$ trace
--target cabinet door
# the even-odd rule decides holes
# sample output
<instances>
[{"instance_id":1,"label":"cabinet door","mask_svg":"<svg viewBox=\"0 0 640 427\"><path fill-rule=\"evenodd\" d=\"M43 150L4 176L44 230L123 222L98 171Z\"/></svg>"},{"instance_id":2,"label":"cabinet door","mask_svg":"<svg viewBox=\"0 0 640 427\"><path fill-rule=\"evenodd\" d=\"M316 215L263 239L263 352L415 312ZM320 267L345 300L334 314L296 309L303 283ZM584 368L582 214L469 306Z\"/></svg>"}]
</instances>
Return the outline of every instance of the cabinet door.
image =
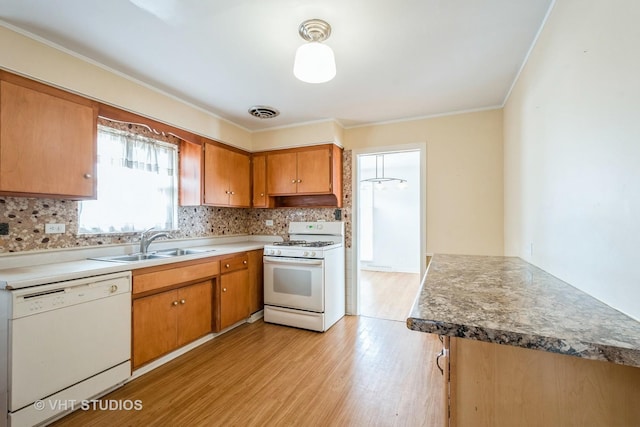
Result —
<instances>
[{"instance_id":1,"label":"cabinet door","mask_svg":"<svg viewBox=\"0 0 640 427\"><path fill-rule=\"evenodd\" d=\"M267 207L266 182L266 155L254 155L252 161L252 182L253 186L252 193L252 207Z\"/></svg>"},{"instance_id":2,"label":"cabinet door","mask_svg":"<svg viewBox=\"0 0 640 427\"><path fill-rule=\"evenodd\" d=\"M297 154L295 153L279 153L267 155L267 195L280 195L295 194L297 190Z\"/></svg>"},{"instance_id":3,"label":"cabinet door","mask_svg":"<svg viewBox=\"0 0 640 427\"><path fill-rule=\"evenodd\" d=\"M249 207L251 202L250 181L250 157L247 155L227 150L227 159L226 164L228 165L227 170L229 186L229 205L237 207Z\"/></svg>"},{"instance_id":4,"label":"cabinet door","mask_svg":"<svg viewBox=\"0 0 640 427\"><path fill-rule=\"evenodd\" d=\"M89 105L84 105L65 98L52 95L5 81L0 81L0 191L10 193L20 193L50 195L59 197L64 196L74 199L96 198L95 173L97 130L97 108Z\"/></svg>"},{"instance_id":5,"label":"cabinet door","mask_svg":"<svg viewBox=\"0 0 640 427\"><path fill-rule=\"evenodd\" d=\"M134 300L133 305L133 359L132 363L135 368L164 354L168 353L176 347L177 335L178 296L176 291L169 291L158 294Z\"/></svg>"},{"instance_id":6,"label":"cabinet door","mask_svg":"<svg viewBox=\"0 0 640 427\"><path fill-rule=\"evenodd\" d=\"M264 304L263 269L263 250L248 251L249 288L250 294L250 313L254 313L262 309Z\"/></svg>"},{"instance_id":7,"label":"cabinet door","mask_svg":"<svg viewBox=\"0 0 640 427\"><path fill-rule=\"evenodd\" d=\"M211 331L212 317L212 283L210 280L181 288L178 291L179 313L177 326L178 332L177 345L181 346L205 335Z\"/></svg>"},{"instance_id":8,"label":"cabinet door","mask_svg":"<svg viewBox=\"0 0 640 427\"><path fill-rule=\"evenodd\" d=\"M209 143L205 143L204 148L204 203L208 205L220 205L225 206L229 204L229 183L228 179L229 171L229 167L227 155L227 150Z\"/></svg>"},{"instance_id":9,"label":"cabinet door","mask_svg":"<svg viewBox=\"0 0 640 427\"><path fill-rule=\"evenodd\" d=\"M228 327L241 320L249 317L249 281L248 270L244 269L221 275L220 312L220 330Z\"/></svg>"},{"instance_id":10,"label":"cabinet door","mask_svg":"<svg viewBox=\"0 0 640 427\"><path fill-rule=\"evenodd\" d=\"M331 192L331 150L327 148L323 148L318 150L302 151L297 153L297 173L298 183L297 192L301 194L323 193L327 193Z\"/></svg>"},{"instance_id":11,"label":"cabinet door","mask_svg":"<svg viewBox=\"0 0 640 427\"><path fill-rule=\"evenodd\" d=\"M202 146L197 144L182 141L180 144L180 152L179 156L180 168L179 174L180 179L179 184L179 202L180 206L196 206L201 204L202 190L202 177L201 173L202 169Z\"/></svg>"}]
</instances>

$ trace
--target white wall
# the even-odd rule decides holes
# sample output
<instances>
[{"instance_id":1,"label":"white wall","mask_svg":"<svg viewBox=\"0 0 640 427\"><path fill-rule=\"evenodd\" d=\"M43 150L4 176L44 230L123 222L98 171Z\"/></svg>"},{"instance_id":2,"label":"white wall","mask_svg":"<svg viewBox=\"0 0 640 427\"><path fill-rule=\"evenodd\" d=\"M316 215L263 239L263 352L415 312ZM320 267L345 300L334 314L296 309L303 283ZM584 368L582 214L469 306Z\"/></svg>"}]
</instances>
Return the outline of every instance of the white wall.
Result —
<instances>
[{"instance_id":1,"label":"white wall","mask_svg":"<svg viewBox=\"0 0 640 427\"><path fill-rule=\"evenodd\" d=\"M385 176L397 178L406 180L406 188L398 188L398 182L385 183L383 190L376 184L368 184L365 189L360 184L360 209L364 209L363 202L367 192L372 195L373 202L372 259L361 263L362 267L374 270L420 273L420 151L385 154ZM375 177L375 155L361 156L361 179ZM361 242L367 237L363 233L359 233ZM379 166L378 176L383 176Z\"/></svg>"},{"instance_id":2,"label":"white wall","mask_svg":"<svg viewBox=\"0 0 640 427\"><path fill-rule=\"evenodd\" d=\"M480 255L503 255L503 122L502 109L452 115L344 129L345 148L373 152L378 147L386 149L396 146L426 142L426 196L426 252L433 253Z\"/></svg>"},{"instance_id":3,"label":"white wall","mask_svg":"<svg viewBox=\"0 0 640 427\"><path fill-rule=\"evenodd\" d=\"M81 57L31 38L0 25L0 68L18 74L133 112L247 150L251 150L251 133L243 128L146 85L85 60Z\"/></svg>"},{"instance_id":4,"label":"white wall","mask_svg":"<svg viewBox=\"0 0 640 427\"><path fill-rule=\"evenodd\" d=\"M505 107L504 115L505 253L521 257L633 317L640 319L640 214L640 5L637 0L557 0L538 41Z\"/></svg>"}]
</instances>

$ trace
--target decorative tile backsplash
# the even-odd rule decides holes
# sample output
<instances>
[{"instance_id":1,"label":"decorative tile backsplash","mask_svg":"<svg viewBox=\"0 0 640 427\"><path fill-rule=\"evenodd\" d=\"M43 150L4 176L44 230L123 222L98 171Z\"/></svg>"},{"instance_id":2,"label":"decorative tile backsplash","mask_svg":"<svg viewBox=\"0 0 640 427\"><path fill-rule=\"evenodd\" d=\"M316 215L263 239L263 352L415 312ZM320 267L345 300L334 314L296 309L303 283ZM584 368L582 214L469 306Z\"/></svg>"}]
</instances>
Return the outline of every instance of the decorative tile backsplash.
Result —
<instances>
[{"instance_id":1,"label":"decorative tile backsplash","mask_svg":"<svg viewBox=\"0 0 640 427\"><path fill-rule=\"evenodd\" d=\"M0 197L0 222L9 224L9 235L0 235L0 253L130 243L138 241L138 233L90 235L78 235L78 202L53 199L42 199L11 197ZM290 221L315 221L319 220L334 221L336 208L291 208L269 209L248 209L199 206L179 207L178 216L178 229L169 233L175 238L208 237L246 234L255 235L275 235L287 238L287 226ZM343 156L343 207L339 210L345 223L347 247L351 247L351 222L352 200L351 177L351 150L345 150ZM44 228L46 223L59 223L67 225L65 233L59 234L44 234ZM272 219L275 225L268 227L264 224L267 219Z\"/></svg>"}]
</instances>

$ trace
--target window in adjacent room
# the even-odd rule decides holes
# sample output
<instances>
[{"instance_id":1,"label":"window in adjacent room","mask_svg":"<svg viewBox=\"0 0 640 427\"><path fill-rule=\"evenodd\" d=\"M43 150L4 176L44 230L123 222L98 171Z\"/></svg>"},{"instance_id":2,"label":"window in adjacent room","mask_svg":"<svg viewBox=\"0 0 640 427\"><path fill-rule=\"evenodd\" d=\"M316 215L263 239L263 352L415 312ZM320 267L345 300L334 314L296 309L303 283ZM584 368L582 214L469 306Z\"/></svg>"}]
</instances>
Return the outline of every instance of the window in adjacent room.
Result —
<instances>
[{"instance_id":1,"label":"window in adjacent room","mask_svg":"<svg viewBox=\"0 0 640 427\"><path fill-rule=\"evenodd\" d=\"M120 233L141 231L153 227L159 230L176 229L177 215L177 159L178 153L176 145L122 130L98 125L97 155L97 200L83 201L79 203L79 232L83 234Z\"/></svg>"}]
</instances>

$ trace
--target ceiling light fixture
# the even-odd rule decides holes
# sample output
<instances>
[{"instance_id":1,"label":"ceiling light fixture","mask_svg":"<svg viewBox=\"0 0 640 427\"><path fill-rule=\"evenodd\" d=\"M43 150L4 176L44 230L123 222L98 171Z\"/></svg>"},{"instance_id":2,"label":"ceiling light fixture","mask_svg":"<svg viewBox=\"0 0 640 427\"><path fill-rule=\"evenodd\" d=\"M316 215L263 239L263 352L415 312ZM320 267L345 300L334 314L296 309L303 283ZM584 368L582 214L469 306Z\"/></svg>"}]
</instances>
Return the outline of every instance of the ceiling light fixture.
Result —
<instances>
[{"instance_id":1,"label":"ceiling light fixture","mask_svg":"<svg viewBox=\"0 0 640 427\"><path fill-rule=\"evenodd\" d=\"M325 21L318 19L311 19L303 22L299 28L299 34L307 43L299 47L296 51L294 63L294 74L299 80L310 83L323 83L329 81L335 77L336 73L335 57L331 48L322 42L330 36L331 32L331 26Z\"/></svg>"},{"instance_id":2,"label":"ceiling light fixture","mask_svg":"<svg viewBox=\"0 0 640 427\"><path fill-rule=\"evenodd\" d=\"M369 182L377 184L377 188L382 189L384 188L384 183L398 181L398 188L403 189L407 188L407 182L405 179L389 177L385 177L384 168L384 155L376 155L376 166L375 177L372 178L362 179L361 182ZM379 167L381 164L381 175L379 175Z\"/></svg>"}]
</instances>

